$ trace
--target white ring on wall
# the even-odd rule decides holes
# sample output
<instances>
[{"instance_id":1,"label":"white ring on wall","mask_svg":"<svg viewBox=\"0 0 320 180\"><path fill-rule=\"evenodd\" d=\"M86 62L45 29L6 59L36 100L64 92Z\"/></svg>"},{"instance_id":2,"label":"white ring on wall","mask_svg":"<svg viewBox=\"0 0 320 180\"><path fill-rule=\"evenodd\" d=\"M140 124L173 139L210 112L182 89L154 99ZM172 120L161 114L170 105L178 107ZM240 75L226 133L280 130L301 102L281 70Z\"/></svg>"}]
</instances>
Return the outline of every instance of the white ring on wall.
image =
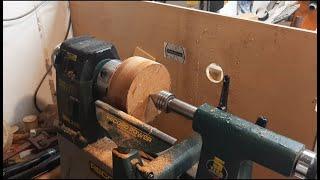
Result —
<instances>
[{"instance_id":1,"label":"white ring on wall","mask_svg":"<svg viewBox=\"0 0 320 180\"><path fill-rule=\"evenodd\" d=\"M220 83L223 79L223 72L222 68L218 65L214 63L212 63L208 65L206 69L206 75L209 80L214 83ZM213 75L214 73L214 77Z\"/></svg>"}]
</instances>

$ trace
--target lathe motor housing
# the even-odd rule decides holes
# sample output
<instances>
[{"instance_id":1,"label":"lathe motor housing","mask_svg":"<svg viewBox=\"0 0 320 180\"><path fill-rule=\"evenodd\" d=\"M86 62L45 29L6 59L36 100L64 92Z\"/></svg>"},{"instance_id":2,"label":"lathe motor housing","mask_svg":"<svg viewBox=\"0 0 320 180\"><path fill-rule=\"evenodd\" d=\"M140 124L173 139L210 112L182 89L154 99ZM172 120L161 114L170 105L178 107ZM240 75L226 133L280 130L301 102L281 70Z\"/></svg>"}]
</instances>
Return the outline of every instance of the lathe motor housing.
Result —
<instances>
[{"instance_id":1,"label":"lathe motor housing","mask_svg":"<svg viewBox=\"0 0 320 180\"><path fill-rule=\"evenodd\" d=\"M97 77L101 71L105 63L109 62L111 60L120 60L116 49L113 44L95 39L89 36L81 36L66 40L62 43L56 56L54 64L56 69L57 89L57 99L60 124L82 137L80 141L75 141L75 143L81 146L84 146L95 141L100 138L108 135L106 131L102 128L99 125L96 118L95 101L99 98L98 96ZM67 137L71 134L66 132L66 131L62 131ZM73 138L68 138L73 141Z\"/></svg>"}]
</instances>

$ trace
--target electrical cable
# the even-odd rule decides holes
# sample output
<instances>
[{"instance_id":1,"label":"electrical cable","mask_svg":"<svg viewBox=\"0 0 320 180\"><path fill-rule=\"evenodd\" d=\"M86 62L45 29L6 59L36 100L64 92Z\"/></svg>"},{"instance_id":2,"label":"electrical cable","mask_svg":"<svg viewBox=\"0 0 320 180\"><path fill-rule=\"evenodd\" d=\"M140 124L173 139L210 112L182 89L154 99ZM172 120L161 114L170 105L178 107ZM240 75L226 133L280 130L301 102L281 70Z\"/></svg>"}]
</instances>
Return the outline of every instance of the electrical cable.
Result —
<instances>
[{"instance_id":1,"label":"electrical cable","mask_svg":"<svg viewBox=\"0 0 320 180\"><path fill-rule=\"evenodd\" d=\"M43 111L38 107L37 102L37 95L40 88L46 77L49 73L51 70L53 66L53 64L51 64L47 71L42 78L39 84L36 89L35 93L34 94L34 103L36 110L40 113ZM69 33L71 26L71 14L69 14L69 20L67 29L66 34L63 41L66 40L69 34ZM70 13L70 10L69 11Z\"/></svg>"},{"instance_id":2,"label":"electrical cable","mask_svg":"<svg viewBox=\"0 0 320 180\"><path fill-rule=\"evenodd\" d=\"M6 18L2 20L4 21L11 21L20 19L34 12L40 7L46 3L48 3L48 1L43 1L45 2L42 2L36 5L34 8L27 12L19 16L12 18Z\"/></svg>"}]
</instances>

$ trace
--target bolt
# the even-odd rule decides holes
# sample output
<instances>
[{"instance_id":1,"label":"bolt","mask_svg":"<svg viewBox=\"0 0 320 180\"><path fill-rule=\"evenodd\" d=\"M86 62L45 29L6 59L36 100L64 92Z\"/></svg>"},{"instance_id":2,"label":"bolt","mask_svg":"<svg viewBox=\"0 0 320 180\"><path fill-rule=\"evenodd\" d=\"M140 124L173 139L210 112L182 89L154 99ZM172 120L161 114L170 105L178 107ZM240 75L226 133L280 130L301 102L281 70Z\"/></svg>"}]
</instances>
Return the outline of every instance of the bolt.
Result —
<instances>
[{"instance_id":1,"label":"bolt","mask_svg":"<svg viewBox=\"0 0 320 180\"><path fill-rule=\"evenodd\" d=\"M105 79L104 78L107 76L107 71L104 69L103 69L100 74L101 78Z\"/></svg>"},{"instance_id":2,"label":"bolt","mask_svg":"<svg viewBox=\"0 0 320 180\"><path fill-rule=\"evenodd\" d=\"M259 116L261 117L258 117L256 123L255 124L261 127L265 128L268 122L267 118L263 116Z\"/></svg>"}]
</instances>

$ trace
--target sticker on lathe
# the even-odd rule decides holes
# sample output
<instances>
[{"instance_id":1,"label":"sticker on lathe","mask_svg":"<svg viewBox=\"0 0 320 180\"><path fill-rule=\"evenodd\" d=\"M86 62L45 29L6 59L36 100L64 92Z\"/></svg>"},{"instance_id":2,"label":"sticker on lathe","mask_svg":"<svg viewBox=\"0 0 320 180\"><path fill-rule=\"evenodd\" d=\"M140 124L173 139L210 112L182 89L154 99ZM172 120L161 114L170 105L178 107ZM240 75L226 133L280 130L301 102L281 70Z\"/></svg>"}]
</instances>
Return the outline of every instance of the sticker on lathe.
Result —
<instances>
[{"instance_id":1,"label":"sticker on lathe","mask_svg":"<svg viewBox=\"0 0 320 180\"><path fill-rule=\"evenodd\" d=\"M227 171L224 165L225 165L225 162L219 158L215 156L213 159L207 161L206 166L206 167L210 173L211 174L215 177L221 179L227 179L228 175Z\"/></svg>"},{"instance_id":2,"label":"sticker on lathe","mask_svg":"<svg viewBox=\"0 0 320 180\"><path fill-rule=\"evenodd\" d=\"M184 64L186 60L186 49L183 47L179 45L167 42L164 42L164 57L167 59L176 61L181 63Z\"/></svg>"},{"instance_id":3,"label":"sticker on lathe","mask_svg":"<svg viewBox=\"0 0 320 180\"><path fill-rule=\"evenodd\" d=\"M100 177L104 179L112 179L112 178L108 173L98 166L90 161L89 160L89 164L90 170L91 170Z\"/></svg>"}]
</instances>

